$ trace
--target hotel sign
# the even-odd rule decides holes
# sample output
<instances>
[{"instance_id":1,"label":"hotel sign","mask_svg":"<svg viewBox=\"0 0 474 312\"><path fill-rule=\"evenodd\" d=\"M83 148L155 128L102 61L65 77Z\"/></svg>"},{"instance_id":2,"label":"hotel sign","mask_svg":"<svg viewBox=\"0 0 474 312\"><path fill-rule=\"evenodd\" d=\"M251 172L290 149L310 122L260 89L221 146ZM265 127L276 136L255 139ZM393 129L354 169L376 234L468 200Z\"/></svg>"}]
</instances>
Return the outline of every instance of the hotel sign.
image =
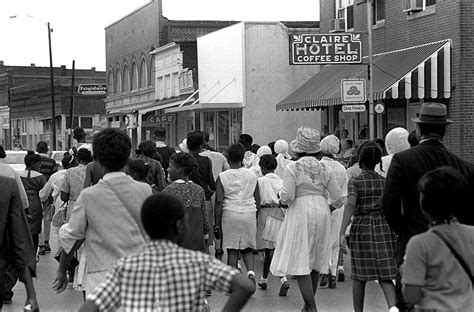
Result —
<instances>
[{"instance_id":1,"label":"hotel sign","mask_svg":"<svg viewBox=\"0 0 474 312\"><path fill-rule=\"evenodd\" d=\"M360 34L348 33L340 33L336 34L306 34L290 35L290 65L330 64L354 64L362 62L362 44Z\"/></svg>"}]
</instances>

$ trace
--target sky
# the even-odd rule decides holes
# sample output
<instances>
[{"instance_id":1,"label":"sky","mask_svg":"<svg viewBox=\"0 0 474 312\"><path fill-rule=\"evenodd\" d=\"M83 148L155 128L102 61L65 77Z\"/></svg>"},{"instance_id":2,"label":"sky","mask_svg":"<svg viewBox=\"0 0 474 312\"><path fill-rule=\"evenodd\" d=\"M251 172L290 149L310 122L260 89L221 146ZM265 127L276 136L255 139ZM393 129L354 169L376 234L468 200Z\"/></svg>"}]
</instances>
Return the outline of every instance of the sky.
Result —
<instances>
[{"instance_id":1,"label":"sky","mask_svg":"<svg viewBox=\"0 0 474 312\"><path fill-rule=\"evenodd\" d=\"M149 0L0 0L0 59L5 65L28 66L33 63L37 66L49 66L49 55L47 21L53 30L51 37L53 61L53 66L57 67L61 65L71 68L74 59L76 69L89 69L94 67L98 70L105 70L105 32L104 28L140 7L151 1ZM319 0L163 0L163 15L169 19L176 20L220 20L253 21L319 21Z\"/></svg>"}]
</instances>

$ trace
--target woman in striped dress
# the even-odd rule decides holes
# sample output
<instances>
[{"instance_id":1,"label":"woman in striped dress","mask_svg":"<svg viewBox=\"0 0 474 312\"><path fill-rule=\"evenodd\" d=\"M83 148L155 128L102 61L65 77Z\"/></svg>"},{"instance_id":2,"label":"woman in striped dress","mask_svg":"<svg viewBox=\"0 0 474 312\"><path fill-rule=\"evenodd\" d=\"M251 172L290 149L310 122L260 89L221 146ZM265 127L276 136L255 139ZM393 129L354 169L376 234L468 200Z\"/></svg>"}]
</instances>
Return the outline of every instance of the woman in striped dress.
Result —
<instances>
[{"instance_id":1,"label":"woman in striped dress","mask_svg":"<svg viewBox=\"0 0 474 312\"><path fill-rule=\"evenodd\" d=\"M366 142L359 152L359 164L363 173L349 181L347 198L340 235L341 249L347 249L344 234L349 223L351 216L354 215L350 231L350 247L353 288L353 305L356 312L363 311L366 281L377 280L382 289L391 312L398 311L395 305L395 287L392 280L396 278L397 270L393 249L396 239L395 235L391 230L385 219L378 201L382 195L385 179L374 171L375 165L381 162L381 149L373 142Z\"/></svg>"}]
</instances>

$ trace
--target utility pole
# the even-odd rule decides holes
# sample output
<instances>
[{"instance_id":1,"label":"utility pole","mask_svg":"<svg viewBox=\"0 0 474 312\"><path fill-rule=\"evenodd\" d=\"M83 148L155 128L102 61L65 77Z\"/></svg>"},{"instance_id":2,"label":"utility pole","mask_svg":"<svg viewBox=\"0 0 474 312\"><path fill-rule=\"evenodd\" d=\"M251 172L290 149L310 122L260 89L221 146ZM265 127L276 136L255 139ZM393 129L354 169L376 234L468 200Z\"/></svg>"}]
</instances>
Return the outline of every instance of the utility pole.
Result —
<instances>
[{"instance_id":1,"label":"utility pole","mask_svg":"<svg viewBox=\"0 0 474 312\"><path fill-rule=\"evenodd\" d=\"M51 100L52 104L51 108L52 112L52 150L56 150L56 131L55 114L56 116L55 107L55 99L54 86L53 65L52 56L51 35L52 29L50 28L50 24L49 22L47 23L48 33L49 51L50 65L50 69L51 91Z\"/></svg>"},{"instance_id":2,"label":"utility pole","mask_svg":"<svg viewBox=\"0 0 474 312\"><path fill-rule=\"evenodd\" d=\"M368 94L369 110L369 140L373 141L375 137L374 135L375 129L374 115L373 90L373 81L372 58L373 54L372 47L372 19L373 21L372 10L373 6L372 1L374 0L367 0L367 21L368 41L369 59L368 70L369 90Z\"/></svg>"},{"instance_id":3,"label":"utility pole","mask_svg":"<svg viewBox=\"0 0 474 312\"><path fill-rule=\"evenodd\" d=\"M69 150L72 146L71 145L73 133L72 134L73 129L74 111L74 92L75 68L75 60L73 60L72 65L72 71L71 90L70 110L69 114L70 116L69 130L68 143L68 148Z\"/></svg>"}]
</instances>

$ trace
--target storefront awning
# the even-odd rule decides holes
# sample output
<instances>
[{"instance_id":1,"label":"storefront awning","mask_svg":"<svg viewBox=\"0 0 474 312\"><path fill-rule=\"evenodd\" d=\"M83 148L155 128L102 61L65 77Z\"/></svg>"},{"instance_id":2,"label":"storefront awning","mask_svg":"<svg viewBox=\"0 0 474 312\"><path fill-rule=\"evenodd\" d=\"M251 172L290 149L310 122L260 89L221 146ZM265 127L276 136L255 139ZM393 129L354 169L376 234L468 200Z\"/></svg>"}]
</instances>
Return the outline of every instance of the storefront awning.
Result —
<instances>
[{"instance_id":1,"label":"storefront awning","mask_svg":"<svg viewBox=\"0 0 474 312\"><path fill-rule=\"evenodd\" d=\"M373 55L373 63L371 75L373 82L373 97L374 101L382 99L409 99L422 98L427 99L450 98L451 94L450 68L451 42L450 39L399 50ZM363 64L331 65L326 65L313 77L276 105L276 110L310 109L342 104L341 95L341 79L362 78L367 79L367 69L368 57L364 57Z\"/></svg>"}]
</instances>

